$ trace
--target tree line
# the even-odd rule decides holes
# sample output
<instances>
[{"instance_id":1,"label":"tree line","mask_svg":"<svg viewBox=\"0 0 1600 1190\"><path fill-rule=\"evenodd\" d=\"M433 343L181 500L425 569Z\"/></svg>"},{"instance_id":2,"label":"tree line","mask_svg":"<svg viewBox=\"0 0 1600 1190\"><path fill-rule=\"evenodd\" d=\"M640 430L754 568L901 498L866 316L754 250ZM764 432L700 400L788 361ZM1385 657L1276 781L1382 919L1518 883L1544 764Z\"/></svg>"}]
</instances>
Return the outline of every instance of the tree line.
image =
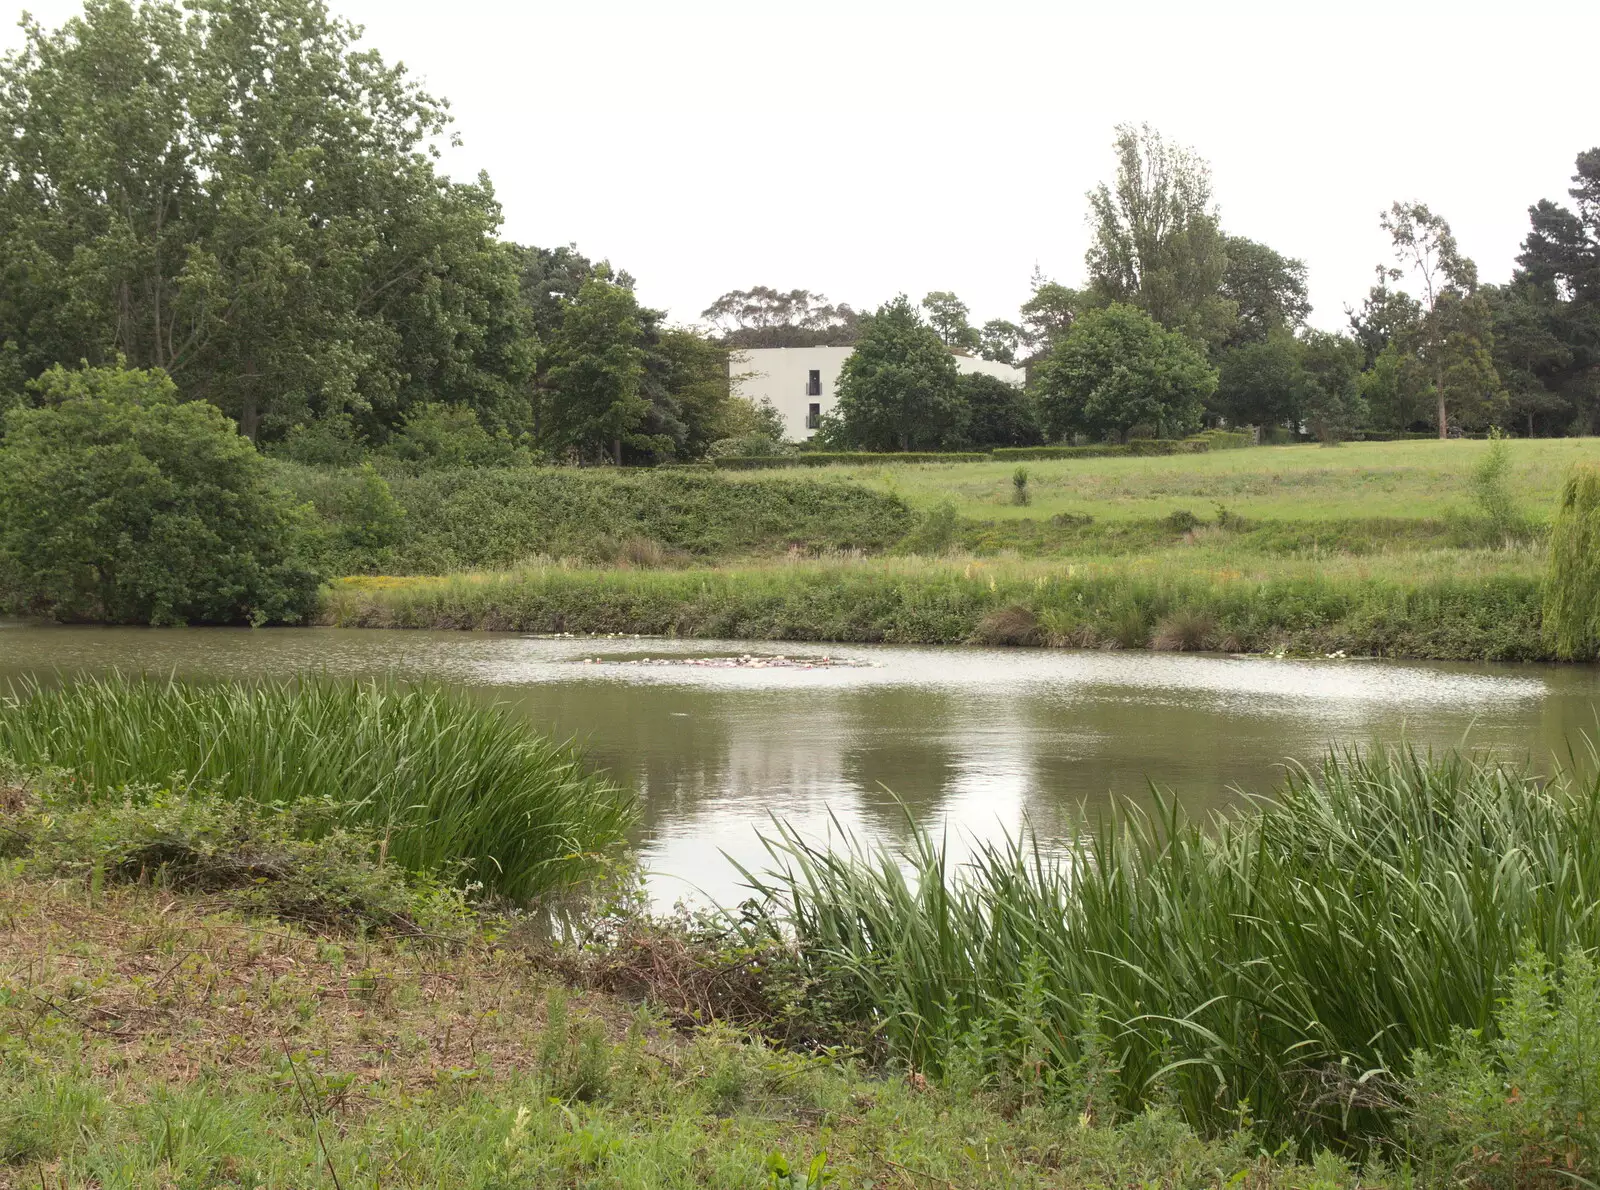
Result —
<instances>
[{"instance_id":1,"label":"tree line","mask_svg":"<svg viewBox=\"0 0 1600 1190\"><path fill-rule=\"evenodd\" d=\"M1510 283L1483 285L1443 217L1421 202L1396 202L1378 218L1393 250L1359 308L1348 308L1342 333L1311 329L1306 265L1262 243L1224 231L1204 160L1147 126L1118 128L1116 177L1088 194L1093 234L1083 287L1070 287L1037 274L1016 322L996 319L974 328L966 305L952 292L931 292L915 307L904 297L830 327L858 349L844 368L836 415L823 433L840 447L925 449L1194 431L1207 422L1337 438L1354 431L1450 433L1500 427L1528 435L1593 434L1600 426L1600 148L1577 155L1573 210L1546 199L1530 208L1531 227ZM966 395L946 357L953 350L1028 367L1027 391ZM739 327L745 345L776 346L783 333L769 320ZM1005 432L995 434L988 402L1006 406Z\"/></svg>"},{"instance_id":2,"label":"tree line","mask_svg":"<svg viewBox=\"0 0 1600 1190\"><path fill-rule=\"evenodd\" d=\"M650 465L781 436L781 420L730 392L728 352L755 346L855 345L828 440L887 449L1184 432L1209 421L1318 430L1511 427L1526 434L1592 433L1600 416L1600 149L1579 155L1572 207L1541 200L1511 283L1481 285L1443 218L1422 203L1397 204L1382 217L1395 249L1343 334L1309 330L1305 264L1223 228L1205 161L1146 126L1118 128L1116 175L1088 195L1093 234L1081 287L1037 275L1017 318L971 325L969 308L948 290L862 312L808 291L758 287L726 293L701 314L710 331L677 326L639 301L630 275L575 248L518 245L501 237L501 210L488 176L460 183L440 173L437 145L451 135L449 109L314 0L91 0L58 30L26 22L23 45L0 68L0 409L51 400L46 374L58 365L162 370L182 400L210 402L263 450L311 462L346 463L374 453L412 462L483 464L523 458ZM1027 367L1026 393L955 372L952 350Z\"/></svg>"}]
</instances>

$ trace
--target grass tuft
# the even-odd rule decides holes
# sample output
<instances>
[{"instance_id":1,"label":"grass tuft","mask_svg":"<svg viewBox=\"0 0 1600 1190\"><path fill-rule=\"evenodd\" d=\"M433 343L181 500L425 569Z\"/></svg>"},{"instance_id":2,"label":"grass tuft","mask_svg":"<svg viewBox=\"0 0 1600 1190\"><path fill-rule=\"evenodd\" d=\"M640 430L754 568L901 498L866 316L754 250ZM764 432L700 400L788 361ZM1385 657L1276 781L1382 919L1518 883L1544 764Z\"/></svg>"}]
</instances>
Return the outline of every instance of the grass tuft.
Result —
<instances>
[{"instance_id":1,"label":"grass tuft","mask_svg":"<svg viewBox=\"0 0 1600 1190\"><path fill-rule=\"evenodd\" d=\"M264 806L326 803L331 824L364 829L380 839L387 857L413 871L454 873L495 895L522 901L567 887L602 871L621 847L634 811L631 795L588 770L574 750L541 737L508 711L435 688L324 680L253 684L144 681L115 676L51 688L25 682L0 701L0 752L25 769L68 768L83 800L107 804L167 786Z\"/></svg>"}]
</instances>

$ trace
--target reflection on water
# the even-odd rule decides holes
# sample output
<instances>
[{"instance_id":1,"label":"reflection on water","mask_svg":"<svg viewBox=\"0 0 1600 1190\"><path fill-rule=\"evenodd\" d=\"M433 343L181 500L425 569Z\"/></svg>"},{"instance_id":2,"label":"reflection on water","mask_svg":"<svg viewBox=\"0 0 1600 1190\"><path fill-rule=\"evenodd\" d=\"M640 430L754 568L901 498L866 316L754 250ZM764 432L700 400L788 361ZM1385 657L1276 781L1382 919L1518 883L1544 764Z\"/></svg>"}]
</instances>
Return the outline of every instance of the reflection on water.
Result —
<instances>
[{"instance_id":1,"label":"reflection on water","mask_svg":"<svg viewBox=\"0 0 1600 1190\"><path fill-rule=\"evenodd\" d=\"M861 664L835 668L774 669L582 665L582 657L687 657L784 649L736 642L550 640L511 635L334 630L157 630L0 627L0 678L117 667L127 672L247 677L317 670L334 674L385 674L458 683L513 705L541 728L585 741L593 758L639 790L645 808L638 841L655 874L655 894L668 902L689 885L724 900L738 896L737 880L721 853L758 866L763 860L754 832L774 814L821 838L835 818L843 828L873 839L902 839L906 820L896 796L923 821L947 823L954 839L980 837L1028 820L1048 839L1070 835L1082 806L1092 813L1113 795L1142 796L1150 782L1175 790L1193 811L1224 806L1233 787L1266 789L1285 759L1313 760L1330 746L1406 739L1426 748L1469 747L1547 765L1579 731L1593 731L1600 674L1595 668L1270 660L1188 655L916 648L828 647L829 654Z\"/></svg>"}]
</instances>

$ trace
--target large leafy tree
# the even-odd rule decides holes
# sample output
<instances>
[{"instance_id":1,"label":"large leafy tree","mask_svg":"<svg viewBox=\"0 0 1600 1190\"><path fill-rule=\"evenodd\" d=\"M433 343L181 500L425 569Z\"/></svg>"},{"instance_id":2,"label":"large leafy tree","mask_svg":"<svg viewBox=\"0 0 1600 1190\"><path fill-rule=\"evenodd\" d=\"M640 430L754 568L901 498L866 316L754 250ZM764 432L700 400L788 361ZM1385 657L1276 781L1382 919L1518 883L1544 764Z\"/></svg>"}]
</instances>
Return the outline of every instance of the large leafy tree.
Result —
<instances>
[{"instance_id":1,"label":"large leafy tree","mask_svg":"<svg viewBox=\"0 0 1600 1190\"><path fill-rule=\"evenodd\" d=\"M1360 387L1360 377L1363 355L1361 347L1352 337L1318 330L1307 330L1299 340L1300 386L1300 414L1324 443L1335 443L1350 431L1365 424L1369 412Z\"/></svg>"},{"instance_id":2,"label":"large leafy tree","mask_svg":"<svg viewBox=\"0 0 1600 1190\"><path fill-rule=\"evenodd\" d=\"M1214 408L1235 425L1279 425L1298 420L1301 415L1305 388L1300 341L1281 328L1259 340L1244 343L1223 353L1220 361L1218 385L1214 397Z\"/></svg>"},{"instance_id":3,"label":"large leafy tree","mask_svg":"<svg viewBox=\"0 0 1600 1190\"><path fill-rule=\"evenodd\" d=\"M467 405L491 425L513 425L526 417L526 383L531 367L512 257L494 237L501 215L487 181L458 185L436 173L432 145L448 131L445 106L358 42L358 31L312 0L87 0L83 13L53 33L28 22L23 46L0 64L0 339L16 344L21 372L34 377L56 362L128 363L165 370L186 397L207 399L229 413L249 436L269 440L308 418L348 412L368 432L380 436L413 405L432 400Z\"/></svg>"},{"instance_id":4,"label":"large leafy tree","mask_svg":"<svg viewBox=\"0 0 1600 1190\"><path fill-rule=\"evenodd\" d=\"M960 398L964 406L964 441L970 445L984 447L1021 447L1041 444L1043 440L1036 407L1030 394L1020 387L994 376L979 372L961 374L957 381Z\"/></svg>"},{"instance_id":5,"label":"large leafy tree","mask_svg":"<svg viewBox=\"0 0 1600 1190\"><path fill-rule=\"evenodd\" d=\"M583 282L570 302L564 303L560 323L545 351L538 433L542 446L559 456L571 454L585 461L623 463L623 445L653 451L667 445L645 431L653 406L645 392L647 372L646 335L640 306L631 289L597 275Z\"/></svg>"},{"instance_id":6,"label":"large leafy tree","mask_svg":"<svg viewBox=\"0 0 1600 1190\"><path fill-rule=\"evenodd\" d=\"M1216 389L1217 375L1197 346L1183 334L1167 330L1142 310L1122 303L1084 313L1037 370L1039 404L1046 432L1053 440L1074 434L1125 439L1132 428L1143 427L1162 436L1177 436L1197 428L1206 402Z\"/></svg>"},{"instance_id":7,"label":"large leafy tree","mask_svg":"<svg viewBox=\"0 0 1600 1190\"><path fill-rule=\"evenodd\" d=\"M1447 221L1423 204L1396 202L1380 216L1380 226L1390 235L1397 264L1386 272L1389 280L1397 282L1409 276L1418 287L1419 317L1400 344L1409 366L1425 376L1433 397L1438 435L1447 438L1452 413L1458 421L1479 422L1494 417L1504 396L1492 359L1493 335L1489 305L1478 290L1476 265L1461 253Z\"/></svg>"},{"instance_id":8,"label":"large leafy tree","mask_svg":"<svg viewBox=\"0 0 1600 1190\"><path fill-rule=\"evenodd\" d=\"M0 443L0 605L57 619L150 624L294 621L314 610L319 578L290 554L297 529L292 502L269 483L268 464L218 409L204 402L182 402L165 372L94 367L71 372L57 366L30 384L31 402L6 414L5 437Z\"/></svg>"},{"instance_id":9,"label":"large leafy tree","mask_svg":"<svg viewBox=\"0 0 1600 1190\"><path fill-rule=\"evenodd\" d=\"M961 437L963 410L955 361L938 334L924 323L907 297L902 295L862 318L857 345L842 367L837 387L837 402L828 431L830 439L859 449L889 451L936 449Z\"/></svg>"},{"instance_id":10,"label":"large leafy tree","mask_svg":"<svg viewBox=\"0 0 1600 1190\"><path fill-rule=\"evenodd\" d=\"M1227 340L1237 316L1235 304L1220 292L1228 264L1227 247L1211 192L1209 166L1190 149L1167 142L1152 126L1121 125L1116 136L1117 169L1114 183L1100 185L1089 194L1094 239L1086 257L1092 295L1099 304L1122 303L1139 307L1162 325L1209 347Z\"/></svg>"},{"instance_id":11,"label":"large leafy tree","mask_svg":"<svg viewBox=\"0 0 1600 1190\"><path fill-rule=\"evenodd\" d=\"M1237 320L1231 338L1232 343L1259 342L1278 331L1296 331L1303 325L1311 310L1307 287L1307 270L1303 261L1286 257L1264 244L1239 236L1226 236L1224 242L1226 261L1220 286L1220 295L1235 307Z\"/></svg>"}]
</instances>

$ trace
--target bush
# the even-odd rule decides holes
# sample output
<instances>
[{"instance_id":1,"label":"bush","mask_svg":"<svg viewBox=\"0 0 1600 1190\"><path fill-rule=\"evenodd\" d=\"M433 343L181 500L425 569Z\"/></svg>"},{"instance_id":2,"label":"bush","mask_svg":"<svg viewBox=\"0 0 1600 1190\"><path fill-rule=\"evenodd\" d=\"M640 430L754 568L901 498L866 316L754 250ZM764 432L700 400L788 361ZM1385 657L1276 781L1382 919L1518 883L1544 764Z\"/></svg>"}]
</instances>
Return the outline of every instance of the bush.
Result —
<instances>
[{"instance_id":1,"label":"bush","mask_svg":"<svg viewBox=\"0 0 1600 1190\"><path fill-rule=\"evenodd\" d=\"M1592 1185L1600 1174L1600 973L1592 953L1578 948L1566 953L1558 979L1543 955L1530 947L1510 975L1509 993L1496 1012L1493 1033L1460 1029L1440 1052L1418 1051L1408 1089L1410 1140L1419 1157L1438 1167L1439 1182L1511 1189Z\"/></svg>"},{"instance_id":2,"label":"bush","mask_svg":"<svg viewBox=\"0 0 1600 1190\"><path fill-rule=\"evenodd\" d=\"M270 482L269 466L223 414L207 402L181 403L166 373L91 367L73 373L57 366L33 384L42 407L11 410L0 446L0 603L12 610L66 620L156 624L297 622L314 611L320 578L293 554L302 529L294 507Z\"/></svg>"},{"instance_id":3,"label":"bush","mask_svg":"<svg viewBox=\"0 0 1600 1190\"><path fill-rule=\"evenodd\" d=\"M1509 448L1503 435L1492 434L1484 459L1474 468L1469 483L1473 501L1495 544L1500 545L1527 532L1526 521L1518 508L1507 478L1511 464Z\"/></svg>"},{"instance_id":4,"label":"bush","mask_svg":"<svg viewBox=\"0 0 1600 1190\"><path fill-rule=\"evenodd\" d=\"M784 456L752 456L718 457L713 461L718 469L756 469L790 467L818 467L834 465L860 465L985 462L993 457L989 452L918 452L912 451L891 453L810 451Z\"/></svg>"},{"instance_id":5,"label":"bush","mask_svg":"<svg viewBox=\"0 0 1600 1190\"><path fill-rule=\"evenodd\" d=\"M177 682L138 682L116 677L51 689L27 686L0 702L0 754L31 770L68 768L87 801L114 806L127 788L160 788L178 779L217 798L261 805L326 804L336 824L376 832L392 860L415 872L437 872L478 882L489 892L523 900L591 876L620 848L634 812L632 796L587 770L578 754L537 734L508 711L439 690L346 682L189 685Z\"/></svg>"},{"instance_id":6,"label":"bush","mask_svg":"<svg viewBox=\"0 0 1600 1190\"><path fill-rule=\"evenodd\" d=\"M1600 467L1588 463L1575 468L1565 483L1550 534L1549 561L1544 594L1544 626L1558 656L1566 659L1585 660L1595 657L1600 647Z\"/></svg>"}]
</instances>

